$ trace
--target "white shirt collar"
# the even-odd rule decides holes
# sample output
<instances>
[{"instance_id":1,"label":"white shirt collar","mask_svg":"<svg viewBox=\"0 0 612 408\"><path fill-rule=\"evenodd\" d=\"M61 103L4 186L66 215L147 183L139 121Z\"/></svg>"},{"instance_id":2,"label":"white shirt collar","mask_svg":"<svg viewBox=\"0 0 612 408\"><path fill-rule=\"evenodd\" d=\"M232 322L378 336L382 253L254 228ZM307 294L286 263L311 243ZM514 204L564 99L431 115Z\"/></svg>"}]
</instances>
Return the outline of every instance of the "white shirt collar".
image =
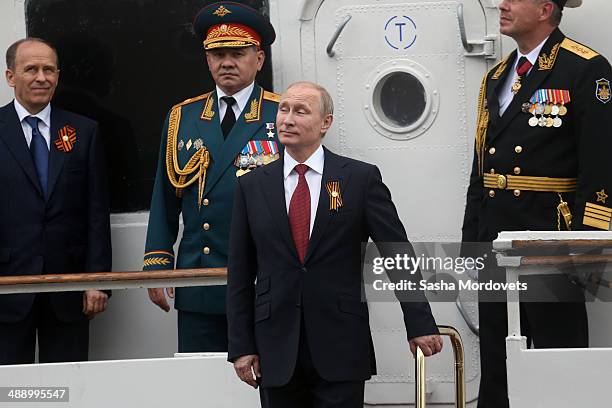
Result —
<instances>
[{"instance_id":1,"label":"white shirt collar","mask_svg":"<svg viewBox=\"0 0 612 408\"><path fill-rule=\"evenodd\" d=\"M236 101L239 109L241 113L247 104L250 96L252 94L255 84L254 82L248 86L232 95L228 95L224 92L216 85L216 91L218 100L217 102L219 107L221 97L228 96L232 96Z\"/></svg>"},{"instance_id":2,"label":"white shirt collar","mask_svg":"<svg viewBox=\"0 0 612 408\"><path fill-rule=\"evenodd\" d=\"M317 149L303 164L305 164L312 170L322 175L324 166L324 150L321 144ZM284 157L284 179L286 180L297 164L301 164L290 155L285 148Z\"/></svg>"},{"instance_id":3,"label":"white shirt collar","mask_svg":"<svg viewBox=\"0 0 612 408\"><path fill-rule=\"evenodd\" d=\"M14 98L14 106L18 115L20 122L23 122L25 118L29 116L33 116L38 118L50 129L50 121L51 105L49 104L41 111L34 115L30 114L25 107L24 107Z\"/></svg>"},{"instance_id":4,"label":"white shirt collar","mask_svg":"<svg viewBox=\"0 0 612 408\"><path fill-rule=\"evenodd\" d=\"M517 57L514 65L517 66L518 62L521 57L526 57L532 65L533 66L535 66L538 59L538 57L544 45L548 39L550 37L546 37L541 43L530 52L526 55L522 54L517 48Z\"/></svg>"}]
</instances>

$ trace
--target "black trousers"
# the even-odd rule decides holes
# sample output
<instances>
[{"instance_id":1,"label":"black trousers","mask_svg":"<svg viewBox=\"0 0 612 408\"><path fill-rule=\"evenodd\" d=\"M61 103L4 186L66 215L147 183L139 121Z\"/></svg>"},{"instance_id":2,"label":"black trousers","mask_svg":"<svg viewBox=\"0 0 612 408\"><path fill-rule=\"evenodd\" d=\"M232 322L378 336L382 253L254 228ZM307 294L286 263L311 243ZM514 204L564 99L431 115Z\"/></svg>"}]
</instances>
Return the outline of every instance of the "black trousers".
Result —
<instances>
[{"instance_id":1,"label":"black trousers","mask_svg":"<svg viewBox=\"0 0 612 408\"><path fill-rule=\"evenodd\" d=\"M64 322L59 320L55 314L47 294L37 294L31 310L24 320L13 323L0 323L0 364L4 365L11 364L30 364L35 362L36 339L38 334L39 362L42 363L84 361L88 360L89 326L89 321L85 319L75 322Z\"/></svg>"},{"instance_id":2,"label":"black trousers","mask_svg":"<svg viewBox=\"0 0 612 408\"><path fill-rule=\"evenodd\" d=\"M306 332L301 331L299 348L295 371L289 383L281 387L260 388L261 408L363 408L364 390L365 381L351 382L330 382L320 377L313 364L308 344Z\"/></svg>"},{"instance_id":3,"label":"black trousers","mask_svg":"<svg viewBox=\"0 0 612 408\"><path fill-rule=\"evenodd\" d=\"M479 302L480 351L481 375L478 408L509 408L506 363L507 311L507 304L500 302ZM588 325L585 302L562 303L530 303L526 302L520 304L521 310L521 334L527 336L528 344L532 344L536 348L555 348L588 347Z\"/></svg>"}]
</instances>

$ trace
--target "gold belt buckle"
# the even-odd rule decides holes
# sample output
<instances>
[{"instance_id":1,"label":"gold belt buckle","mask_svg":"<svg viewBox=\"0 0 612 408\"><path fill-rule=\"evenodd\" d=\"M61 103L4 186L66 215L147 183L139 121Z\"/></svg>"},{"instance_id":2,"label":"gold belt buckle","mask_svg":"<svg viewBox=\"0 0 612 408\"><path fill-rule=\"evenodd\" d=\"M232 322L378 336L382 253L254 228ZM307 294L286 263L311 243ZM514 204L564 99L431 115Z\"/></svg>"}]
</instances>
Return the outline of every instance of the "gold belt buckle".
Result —
<instances>
[{"instance_id":1,"label":"gold belt buckle","mask_svg":"<svg viewBox=\"0 0 612 408\"><path fill-rule=\"evenodd\" d=\"M507 180L506 176L502 175L498 175L497 182L498 188L501 189L505 189L507 185Z\"/></svg>"}]
</instances>

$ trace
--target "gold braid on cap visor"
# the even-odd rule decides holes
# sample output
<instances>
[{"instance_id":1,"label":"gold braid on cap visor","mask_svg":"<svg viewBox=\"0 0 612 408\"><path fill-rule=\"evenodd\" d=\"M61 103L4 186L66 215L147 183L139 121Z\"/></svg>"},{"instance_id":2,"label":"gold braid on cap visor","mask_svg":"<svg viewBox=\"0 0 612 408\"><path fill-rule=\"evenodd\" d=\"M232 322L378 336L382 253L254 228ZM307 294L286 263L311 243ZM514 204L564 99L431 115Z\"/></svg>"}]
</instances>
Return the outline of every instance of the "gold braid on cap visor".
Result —
<instances>
[{"instance_id":1,"label":"gold braid on cap visor","mask_svg":"<svg viewBox=\"0 0 612 408\"><path fill-rule=\"evenodd\" d=\"M259 47L260 43L253 35L246 30L240 27L224 24L211 30L203 42L204 48L205 50L225 47L244 47L253 45Z\"/></svg>"}]
</instances>

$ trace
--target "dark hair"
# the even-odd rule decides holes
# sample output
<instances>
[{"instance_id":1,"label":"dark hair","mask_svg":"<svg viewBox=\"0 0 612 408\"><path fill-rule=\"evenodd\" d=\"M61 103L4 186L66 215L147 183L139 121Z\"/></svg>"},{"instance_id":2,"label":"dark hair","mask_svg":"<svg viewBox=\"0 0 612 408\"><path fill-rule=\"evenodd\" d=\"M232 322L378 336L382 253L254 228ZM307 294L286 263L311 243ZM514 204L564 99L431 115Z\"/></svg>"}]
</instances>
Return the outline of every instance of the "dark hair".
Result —
<instances>
[{"instance_id":1,"label":"dark hair","mask_svg":"<svg viewBox=\"0 0 612 408\"><path fill-rule=\"evenodd\" d=\"M10 45L6 52L6 65L9 70L14 70L15 68L16 57L19 46L24 43L31 42L35 42L43 44L51 48L55 55L57 63L58 61L58 56L56 48L49 42L43 39L34 37L28 37L19 40Z\"/></svg>"}]
</instances>

